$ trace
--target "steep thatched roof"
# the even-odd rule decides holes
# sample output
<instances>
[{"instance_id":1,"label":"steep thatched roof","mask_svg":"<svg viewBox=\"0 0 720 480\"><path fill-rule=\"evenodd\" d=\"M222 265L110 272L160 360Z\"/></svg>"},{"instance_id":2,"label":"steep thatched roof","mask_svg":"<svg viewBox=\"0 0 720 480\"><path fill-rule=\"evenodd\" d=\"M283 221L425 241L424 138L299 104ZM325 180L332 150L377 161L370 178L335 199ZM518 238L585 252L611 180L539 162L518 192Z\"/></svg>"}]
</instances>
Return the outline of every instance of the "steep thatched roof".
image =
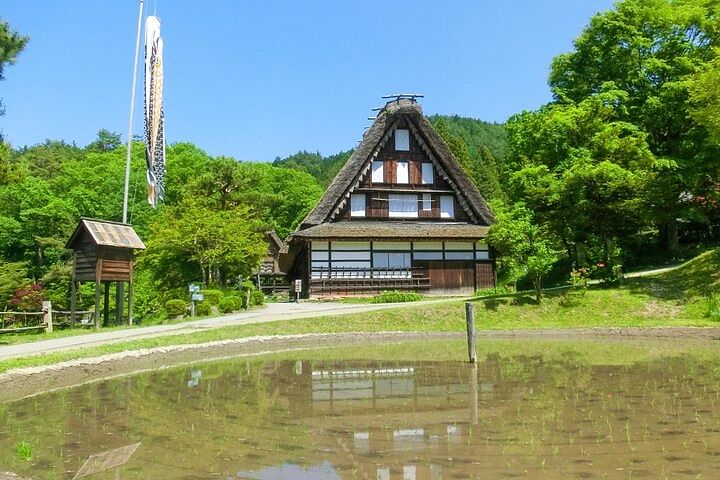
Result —
<instances>
[{"instance_id":1,"label":"steep thatched roof","mask_svg":"<svg viewBox=\"0 0 720 480\"><path fill-rule=\"evenodd\" d=\"M371 167L371 163L392 134L399 119L404 118L426 154L430 157L441 175L445 177L457 194L460 204L468 212L473 224L488 225L495 221L492 213L479 192L441 138L424 115L420 106L414 100L404 99L390 101L380 112L376 120L364 136L360 144L330 185L321 199L301 224L296 235L302 230L331 220L345 204L350 194L360 183Z\"/></svg>"},{"instance_id":2,"label":"steep thatched roof","mask_svg":"<svg viewBox=\"0 0 720 480\"><path fill-rule=\"evenodd\" d=\"M445 239L449 238L462 239L481 239L487 235L489 227L464 223L428 222L389 221L345 221L341 222L333 222L316 225L300 231L295 232L294 237L311 239L316 238L357 239L361 238L388 239Z\"/></svg>"}]
</instances>

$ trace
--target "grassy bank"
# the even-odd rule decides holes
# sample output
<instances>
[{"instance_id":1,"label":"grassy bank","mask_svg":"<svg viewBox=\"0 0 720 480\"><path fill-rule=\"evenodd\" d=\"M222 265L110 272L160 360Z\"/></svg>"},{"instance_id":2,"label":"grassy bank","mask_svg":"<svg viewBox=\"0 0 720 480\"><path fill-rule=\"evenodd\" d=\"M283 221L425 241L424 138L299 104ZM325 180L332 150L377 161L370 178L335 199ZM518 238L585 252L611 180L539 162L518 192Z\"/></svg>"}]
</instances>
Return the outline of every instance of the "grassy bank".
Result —
<instances>
[{"instance_id":1,"label":"grassy bank","mask_svg":"<svg viewBox=\"0 0 720 480\"><path fill-rule=\"evenodd\" d=\"M719 322L710 314L708 296L713 291L717 291L720 280L720 250L705 253L673 271L650 277L634 278L615 288L590 287L586 291L554 292L546 296L542 303L537 304L531 295L522 295L512 298L477 299L475 308L477 329L528 329L598 327L720 326ZM189 334L150 338L109 345L92 347L0 362L0 371L21 367L32 366L135 349L181 344L199 343L258 335L276 335L310 333L405 331L436 332L465 331L464 304L459 301L346 315L282 321L220 328Z\"/></svg>"}]
</instances>

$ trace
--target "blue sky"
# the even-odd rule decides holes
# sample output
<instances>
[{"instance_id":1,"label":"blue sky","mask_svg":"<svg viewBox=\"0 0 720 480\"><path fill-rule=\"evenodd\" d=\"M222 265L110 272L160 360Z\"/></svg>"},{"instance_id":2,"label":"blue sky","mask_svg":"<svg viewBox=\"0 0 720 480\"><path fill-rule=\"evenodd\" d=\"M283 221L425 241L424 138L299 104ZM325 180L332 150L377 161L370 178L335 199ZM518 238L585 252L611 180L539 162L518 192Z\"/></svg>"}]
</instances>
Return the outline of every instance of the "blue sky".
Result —
<instances>
[{"instance_id":1,"label":"blue sky","mask_svg":"<svg viewBox=\"0 0 720 480\"><path fill-rule=\"evenodd\" d=\"M546 81L551 58L572 48L572 42L594 13L613 7L611 0L414 1L348 0L305 1L181 0L146 0L146 15L155 11L162 21L165 46L165 97L166 133L168 142L191 141L212 155L227 155L242 160L269 160L305 149L328 155L356 146L373 108L382 105L381 94L415 91L426 95L422 102L425 113L455 114L499 122L524 109L534 109L551 99ZM14 66L7 68L0 90L7 111L0 124L7 140L17 147L60 138L83 146L92 141L100 127L119 132L126 138L138 0L3 0L0 16L32 39ZM142 89L138 89L134 134L141 132Z\"/></svg>"}]
</instances>

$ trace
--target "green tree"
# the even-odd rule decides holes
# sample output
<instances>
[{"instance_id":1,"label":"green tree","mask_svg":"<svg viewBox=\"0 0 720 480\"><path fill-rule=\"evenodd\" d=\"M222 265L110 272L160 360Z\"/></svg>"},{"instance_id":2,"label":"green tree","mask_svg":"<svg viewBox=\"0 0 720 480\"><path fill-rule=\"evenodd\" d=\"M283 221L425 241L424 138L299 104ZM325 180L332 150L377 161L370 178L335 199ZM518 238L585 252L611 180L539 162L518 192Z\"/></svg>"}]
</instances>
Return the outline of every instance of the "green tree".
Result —
<instances>
[{"instance_id":1,"label":"green tree","mask_svg":"<svg viewBox=\"0 0 720 480\"><path fill-rule=\"evenodd\" d=\"M103 152L113 151L121 145L121 135L115 132L111 132L105 128L98 131L96 140L89 144L86 148L87 150Z\"/></svg>"},{"instance_id":2,"label":"green tree","mask_svg":"<svg viewBox=\"0 0 720 480\"><path fill-rule=\"evenodd\" d=\"M14 64L19 54L25 47L30 37L21 35L10 27L7 22L0 20L0 80L5 79L5 66ZM0 115L4 115L5 110L1 100L0 103ZM2 137L0 134L0 141Z\"/></svg>"},{"instance_id":3,"label":"green tree","mask_svg":"<svg viewBox=\"0 0 720 480\"><path fill-rule=\"evenodd\" d=\"M164 288L180 287L200 277L205 284L222 284L224 280L240 275L247 276L256 269L267 248L263 234L257 230L257 222L253 220L247 207L240 206L230 210L221 211L203 206L199 201L187 200L176 206L165 207L163 212L156 217L151 227L151 235L147 243L147 249L142 255L142 265L150 270L158 285Z\"/></svg>"},{"instance_id":4,"label":"green tree","mask_svg":"<svg viewBox=\"0 0 720 480\"><path fill-rule=\"evenodd\" d=\"M487 238L488 242L500 255L500 259L509 280L514 283L523 278L530 277L534 287L537 301L540 302L542 297L542 285L543 277L549 272L557 258L547 234L535 223L531 211L519 203L507 208L496 205L495 210L496 221L491 227Z\"/></svg>"},{"instance_id":5,"label":"green tree","mask_svg":"<svg viewBox=\"0 0 720 480\"><path fill-rule=\"evenodd\" d=\"M720 49L715 49L715 59L706 65L705 69L697 73L693 79L690 90L693 109L692 113L697 122L706 127L710 133L716 145L720 145Z\"/></svg>"},{"instance_id":6,"label":"green tree","mask_svg":"<svg viewBox=\"0 0 720 480\"><path fill-rule=\"evenodd\" d=\"M620 119L633 124L646 133L650 150L659 158L664 158L675 167L658 170L659 195L651 202L655 223L659 226L661 239L669 252L677 249L677 218L687 217L689 206L679 200L687 193L697 193L717 171L716 152L708 150L705 131L692 120L689 103L691 79L713 56L719 37L716 4L705 0L624 0L617 3L615 9L596 14L574 43L574 51L558 56L553 60L549 81L557 103L577 103L596 95L609 85L626 94L625 113Z\"/></svg>"}]
</instances>

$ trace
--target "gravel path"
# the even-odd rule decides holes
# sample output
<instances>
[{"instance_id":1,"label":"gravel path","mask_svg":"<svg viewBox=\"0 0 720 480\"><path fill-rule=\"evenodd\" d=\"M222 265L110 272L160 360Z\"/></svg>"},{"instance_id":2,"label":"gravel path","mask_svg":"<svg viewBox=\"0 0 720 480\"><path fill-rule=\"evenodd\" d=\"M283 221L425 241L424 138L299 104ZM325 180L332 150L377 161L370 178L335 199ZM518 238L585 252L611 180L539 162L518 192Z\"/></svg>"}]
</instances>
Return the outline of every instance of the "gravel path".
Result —
<instances>
[{"instance_id":1,"label":"gravel path","mask_svg":"<svg viewBox=\"0 0 720 480\"><path fill-rule=\"evenodd\" d=\"M239 325L325 316L330 315L343 315L392 308L406 308L462 300L457 297L415 302L388 304L309 303L270 303L264 309L174 324L148 326L77 335L5 346L0 347L0 360L81 348L163 336L188 334L203 330Z\"/></svg>"}]
</instances>

